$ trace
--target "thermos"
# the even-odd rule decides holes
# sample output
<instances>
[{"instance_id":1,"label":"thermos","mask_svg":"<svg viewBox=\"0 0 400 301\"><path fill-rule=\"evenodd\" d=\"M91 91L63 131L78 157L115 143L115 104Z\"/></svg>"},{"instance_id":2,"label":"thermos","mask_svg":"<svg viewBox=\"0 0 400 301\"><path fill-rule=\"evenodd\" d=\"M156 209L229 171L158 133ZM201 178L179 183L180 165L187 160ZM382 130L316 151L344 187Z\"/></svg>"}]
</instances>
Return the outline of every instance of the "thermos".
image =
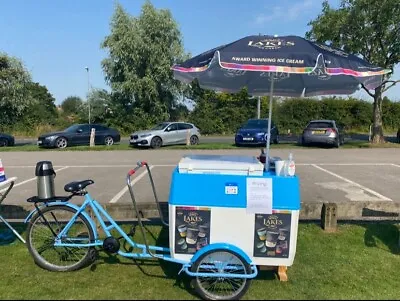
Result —
<instances>
[{"instance_id":1,"label":"thermos","mask_svg":"<svg viewBox=\"0 0 400 301\"><path fill-rule=\"evenodd\" d=\"M48 161L41 161L36 164L35 176L36 174L37 180L37 195L39 199L49 199L55 197L55 194L54 179L56 175L52 165L52 162Z\"/></svg>"}]
</instances>

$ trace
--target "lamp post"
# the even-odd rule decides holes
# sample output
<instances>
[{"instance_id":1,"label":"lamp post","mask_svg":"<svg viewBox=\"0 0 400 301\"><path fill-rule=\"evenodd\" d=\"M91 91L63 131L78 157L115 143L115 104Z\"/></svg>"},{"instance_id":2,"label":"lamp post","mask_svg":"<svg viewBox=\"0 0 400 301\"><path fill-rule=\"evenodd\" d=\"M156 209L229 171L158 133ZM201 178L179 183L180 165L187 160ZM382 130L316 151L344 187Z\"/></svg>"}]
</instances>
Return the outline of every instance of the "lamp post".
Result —
<instances>
[{"instance_id":1,"label":"lamp post","mask_svg":"<svg viewBox=\"0 0 400 301\"><path fill-rule=\"evenodd\" d=\"M89 99L90 87L89 70L89 67L85 67L85 68L87 72L88 89L87 104L88 102L88 122L90 125L91 121L91 116L90 103Z\"/></svg>"}]
</instances>

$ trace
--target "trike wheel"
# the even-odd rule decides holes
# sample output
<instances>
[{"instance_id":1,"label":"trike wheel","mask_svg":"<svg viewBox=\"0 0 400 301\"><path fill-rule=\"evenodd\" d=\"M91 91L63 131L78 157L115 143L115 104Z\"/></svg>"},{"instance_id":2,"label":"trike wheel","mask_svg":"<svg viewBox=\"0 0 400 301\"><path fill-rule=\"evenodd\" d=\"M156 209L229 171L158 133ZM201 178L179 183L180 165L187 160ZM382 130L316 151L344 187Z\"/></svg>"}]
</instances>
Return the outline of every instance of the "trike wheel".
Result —
<instances>
[{"instance_id":1,"label":"trike wheel","mask_svg":"<svg viewBox=\"0 0 400 301\"><path fill-rule=\"evenodd\" d=\"M192 272L199 273L210 273L210 277L206 277L196 276L193 282L194 288L201 298L207 300L238 300L246 293L250 285L251 280L247 278L212 277L212 274L216 273L239 274L237 275L251 274L251 266L239 255L229 250L210 250L199 257L192 267Z\"/></svg>"},{"instance_id":2,"label":"trike wheel","mask_svg":"<svg viewBox=\"0 0 400 301\"><path fill-rule=\"evenodd\" d=\"M61 205L47 207L42 210L40 215L37 211L27 226L27 247L35 262L39 266L44 269L52 271L71 271L79 269L85 266L91 262L93 257L92 255L94 247L72 247L54 246L55 239L55 235L59 234L76 212L76 209ZM94 241L94 235L93 230L88 220L80 213L66 234L62 239L63 243L87 244Z\"/></svg>"}]
</instances>

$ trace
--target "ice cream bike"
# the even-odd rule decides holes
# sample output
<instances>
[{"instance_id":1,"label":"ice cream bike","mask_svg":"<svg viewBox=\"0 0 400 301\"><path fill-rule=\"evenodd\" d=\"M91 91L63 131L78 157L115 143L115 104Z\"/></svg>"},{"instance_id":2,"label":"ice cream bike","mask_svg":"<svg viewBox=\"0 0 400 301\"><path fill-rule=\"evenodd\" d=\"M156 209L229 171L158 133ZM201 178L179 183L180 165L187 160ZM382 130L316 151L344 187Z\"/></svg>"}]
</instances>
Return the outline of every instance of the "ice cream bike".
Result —
<instances>
[{"instance_id":1,"label":"ice cream bike","mask_svg":"<svg viewBox=\"0 0 400 301\"><path fill-rule=\"evenodd\" d=\"M160 215L169 232L169 247L150 246L146 240L141 217L136 204L131 178L141 167L146 167L157 203L160 208L150 168L146 162L140 162L127 175L127 183L145 244L138 244L122 230L96 200L92 199L85 189L94 182L90 180L68 183L64 189L72 195L67 197L51 197L45 201L35 196L27 201L34 202L36 209L25 219L29 223L27 245L36 262L43 268L60 271L74 270L82 267L94 257L94 248L101 247L108 252L131 258L154 258L182 264L181 271L192 277L195 289L203 299L236 300L246 293L252 279L256 278L261 267L277 267L282 280L287 279L286 268L293 264L296 251L300 201L300 185L298 176L294 173L293 162L273 159L269 154L273 87L279 94L292 96L354 92L361 82L367 87L373 87L379 84L385 71L369 65L358 58L346 56L326 46L317 45L299 37L250 36L204 53L174 68L174 74L177 79L188 83L197 78L201 87L234 93L246 84L251 95L270 93L270 101L267 140L267 152L263 159L255 156L196 154L184 155L173 170L168 203L169 220L165 222L160 209ZM88 249L80 261L69 265L51 262L38 253L31 241L37 225L44 224L51 228L53 218L58 230L49 232L49 238L55 240L51 247ZM137 252L125 252L121 250L118 240L110 234L115 229ZM79 218L87 229L74 237L68 238L69 230ZM106 236L104 240L100 239L94 221L84 210L90 206ZM56 211L62 211L60 216L71 216L66 225L60 231ZM85 200L81 207L68 201L77 195L84 196ZM274 62L270 67L264 62ZM270 81L270 88L265 82Z\"/></svg>"}]
</instances>

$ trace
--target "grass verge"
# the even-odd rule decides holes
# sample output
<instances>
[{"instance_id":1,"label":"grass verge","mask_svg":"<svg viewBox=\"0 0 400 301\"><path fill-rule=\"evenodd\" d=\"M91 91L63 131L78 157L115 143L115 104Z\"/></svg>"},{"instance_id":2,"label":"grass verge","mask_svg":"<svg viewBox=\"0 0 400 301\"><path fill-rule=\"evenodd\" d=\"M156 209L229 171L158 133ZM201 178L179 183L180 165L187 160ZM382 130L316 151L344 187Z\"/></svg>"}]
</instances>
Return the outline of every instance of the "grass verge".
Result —
<instances>
[{"instance_id":1,"label":"grass verge","mask_svg":"<svg viewBox=\"0 0 400 301\"><path fill-rule=\"evenodd\" d=\"M399 230L397 225L387 223L339 224L337 233L326 233L316 224L300 223L299 227L296 256L293 266L288 268L288 282L280 282L273 271L262 271L252 283L244 299L291 299L313 300L340 299L352 300L363 299L398 299L398 273L400 269L399 240ZM0 246L0 269L2 273L2 280L0 284L0 294L3 299L105 299L198 299L191 289L187 275L176 275L181 266L163 261L146 261L138 262L101 253L99 259L91 266L82 270L66 273L48 272L35 265L26 248L21 242L17 241ZM168 230L155 225L147 227L147 237L150 243L164 246L168 246ZM138 228L134 237L138 242L142 241Z\"/></svg>"}]
</instances>

